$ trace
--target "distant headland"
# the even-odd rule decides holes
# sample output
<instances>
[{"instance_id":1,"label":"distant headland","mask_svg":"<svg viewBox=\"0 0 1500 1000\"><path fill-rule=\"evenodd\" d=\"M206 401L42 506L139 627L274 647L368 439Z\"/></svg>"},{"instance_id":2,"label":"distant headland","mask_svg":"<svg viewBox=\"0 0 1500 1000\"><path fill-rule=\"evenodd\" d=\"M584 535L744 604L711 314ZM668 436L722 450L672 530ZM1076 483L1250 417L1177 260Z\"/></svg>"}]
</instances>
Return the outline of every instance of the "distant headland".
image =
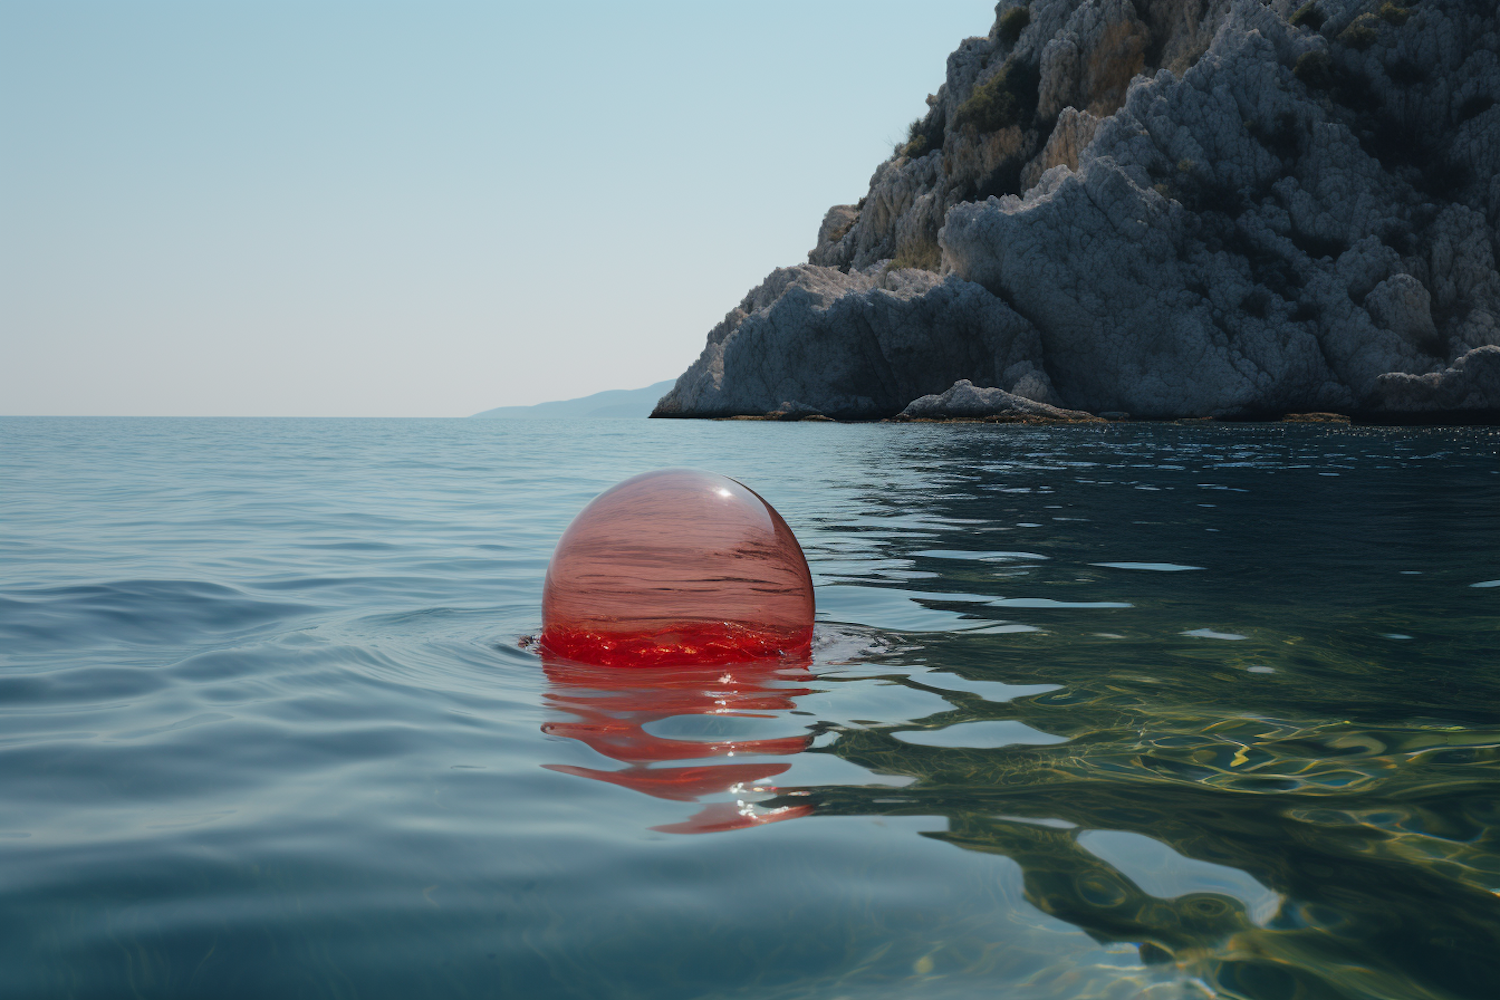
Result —
<instances>
[{"instance_id":1,"label":"distant headland","mask_svg":"<svg viewBox=\"0 0 1500 1000\"><path fill-rule=\"evenodd\" d=\"M647 418L659 398L674 385L672 379L634 390L608 390L575 399L545 402L527 406L507 406L490 409L473 415L482 418L528 419L589 418Z\"/></svg>"},{"instance_id":2,"label":"distant headland","mask_svg":"<svg viewBox=\"0 0 1500 1000\"><path fill-rule=\"evenodd\" d=\"M1382 420L1487 420L1500 413L1500 35L1492 0L1048 0L1000 0L989 35L967 39L949 56L945 81L857 202L828 210L807 263L775 270L709 333L706 348L651 412L658 417L798 416L855 419L1006 416L1260 419L1310 411Z\"/></svg>"}]
</instances>

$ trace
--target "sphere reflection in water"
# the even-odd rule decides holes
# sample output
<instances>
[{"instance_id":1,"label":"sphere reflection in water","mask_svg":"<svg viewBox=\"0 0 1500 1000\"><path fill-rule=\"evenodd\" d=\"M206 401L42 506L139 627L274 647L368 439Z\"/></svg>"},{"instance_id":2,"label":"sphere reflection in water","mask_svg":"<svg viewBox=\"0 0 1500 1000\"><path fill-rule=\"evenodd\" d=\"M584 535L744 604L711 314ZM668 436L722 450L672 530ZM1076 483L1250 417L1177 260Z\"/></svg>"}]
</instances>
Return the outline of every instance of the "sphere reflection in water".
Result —
<instances>
[{"instance_id":1,"label":"sphere reflection in water","mask_svg":"<svg viewBox=\"0 0 1500 1000\"><path fill-rule=\"evenodd\" d=\"M621 771L558 764L542 765L552 771L618 785L662 799L693 803L723 793L737 794L734 802L711 802L685 821L652 828L662 832L691 834L728 831L810 815L811 804L764 808L749 800L752 795L774 793L775 788L753 787L788 770L789 764L776 760L806 751L813 738L808 733L752 739L688 740L653 735L647 727L669 718L695 715L769 720L795 709L795 698L812 692L804 685L813 678L807 658L731 665L647 667L628 671L555 658L543 651L542 660L550 686L545 698L550 708L566 716L543 724L543 733L581 741L599 754L628 765Z\"/></svg>"},{"instance_id":2,"label":"sphere reflection in water","mask_svg":"<svg viewBox=\"0 0 1500 1000\"><path fill-rule=\"evenodd\" d=\"M543 650L576 661L614 666L645 667L741 662L805 653L811 645L814 605L810 574L799 544L781 516L754 491L725 476L688 469L668 469L635 476L600 495L574 519L559 543L548 570L543 595Z\"/></svg>"}]
</instances>

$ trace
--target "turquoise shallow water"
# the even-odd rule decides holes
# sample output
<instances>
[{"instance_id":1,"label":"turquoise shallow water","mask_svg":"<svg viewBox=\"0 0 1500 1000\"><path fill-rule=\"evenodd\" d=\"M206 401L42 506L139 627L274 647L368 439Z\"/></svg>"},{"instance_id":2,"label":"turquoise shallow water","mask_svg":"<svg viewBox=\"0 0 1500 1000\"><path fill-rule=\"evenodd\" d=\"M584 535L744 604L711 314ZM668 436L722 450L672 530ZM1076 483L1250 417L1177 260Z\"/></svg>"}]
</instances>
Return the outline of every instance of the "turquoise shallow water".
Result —
<instances>
[{"instance_id":1,"label":"turquoise shallow water","mask_svg":"<svg viewBox=\"0 0 1500 1000\"><path fill-rule=\"evenodd\" d=\"M1500 438L1495 429L1127 425L1076 427L597 422L3 419L0 430L0 997L1071 998L1492 997L1500 908ZM741 478L778 507L802 540L818 584L819 624L813 663L687 681L667 693L542 664L530 647L550 547L576 511L614 481L669 464L708 468Z\"/></svg>"}]
</instances>

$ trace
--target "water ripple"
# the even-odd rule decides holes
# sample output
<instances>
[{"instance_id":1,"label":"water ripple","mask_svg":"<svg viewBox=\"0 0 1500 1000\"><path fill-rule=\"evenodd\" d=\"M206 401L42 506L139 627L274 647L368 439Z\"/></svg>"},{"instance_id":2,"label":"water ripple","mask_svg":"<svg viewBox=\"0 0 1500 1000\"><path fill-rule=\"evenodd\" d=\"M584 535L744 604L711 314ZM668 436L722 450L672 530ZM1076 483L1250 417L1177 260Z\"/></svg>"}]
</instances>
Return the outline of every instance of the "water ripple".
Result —
<instances>
[{"instance_id":1,"label":"water ripple","mask_svg":"<svg viewBox=\"0 0 1500 1000\"><path fill-rule=\"evenodd\" d=\"M1488 574L1500 560L1500 496L1496 429L1114 424L1096 427L763 424L667 421L138 421L0 419L0 903L5 993L19 997L514 996L562 998L1117 997L1482 997L1492 992L1491 947L1500 929L1500 684ZM607 485L649 468L686 463L750 480L799 532L818 583L819 619L812 662L675 680L582 674L536 653L540 585L552 547L573 513Z\"/></svg>"}]
</instances>

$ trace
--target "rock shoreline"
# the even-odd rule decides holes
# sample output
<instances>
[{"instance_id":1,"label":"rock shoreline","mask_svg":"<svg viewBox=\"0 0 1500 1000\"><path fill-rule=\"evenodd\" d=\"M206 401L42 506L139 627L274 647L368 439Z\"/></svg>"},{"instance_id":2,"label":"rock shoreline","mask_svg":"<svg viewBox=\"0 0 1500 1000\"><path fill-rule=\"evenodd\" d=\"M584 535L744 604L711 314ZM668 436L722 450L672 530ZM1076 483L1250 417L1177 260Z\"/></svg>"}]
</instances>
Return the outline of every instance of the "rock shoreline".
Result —
<instances>
[{"instance_id":1,"label":"rock shoreline","mask_svg":"<svg viewBox=\"0 0 1500 1000\"><path fill-rule=\"evenodd\" d=\"M1500 31L1492 0L1315 0L1000 0L989 36L965 40L948 59L946 79L895 155L877 168L864 198L826 213L808 263L775 270L710 332L703 352L655 407L656 417L817 416L843 421L977 416L974 394L994 396L997 414L1060 420L1048 410L1153 418L1275 419L1290 413L1339 413L1364 422L1497 422L1500 406Z\"/></svg>"},{"instance_id":2,"label":"rock shoreline","mask_svg":"<svg viewBox=\"0 0 1500 1000\"><path fill-rule=\"evenodd\" d=\"M890 423L957 424L1089 425L1128 424L1260 424L1289 423L1335 425L1353 427L1400 426L1500 426L1500 411L1449 413L1441 411L1421 414L1384 414L1357 416L1340 413L1289 413L1277 417L1255 418L1184 417L1167 419L1093 415L1080 418L1068 418L1007 414L980 416L934 416L912 417L900 414L890 417L863 419L837 419L818 414L789 414L779 410L761 414L743 414L705 418L673 416L666 419L707 419L721 421L743 421L788 423L815 422L846 424Z\"/></svg>"}]
</instances>

